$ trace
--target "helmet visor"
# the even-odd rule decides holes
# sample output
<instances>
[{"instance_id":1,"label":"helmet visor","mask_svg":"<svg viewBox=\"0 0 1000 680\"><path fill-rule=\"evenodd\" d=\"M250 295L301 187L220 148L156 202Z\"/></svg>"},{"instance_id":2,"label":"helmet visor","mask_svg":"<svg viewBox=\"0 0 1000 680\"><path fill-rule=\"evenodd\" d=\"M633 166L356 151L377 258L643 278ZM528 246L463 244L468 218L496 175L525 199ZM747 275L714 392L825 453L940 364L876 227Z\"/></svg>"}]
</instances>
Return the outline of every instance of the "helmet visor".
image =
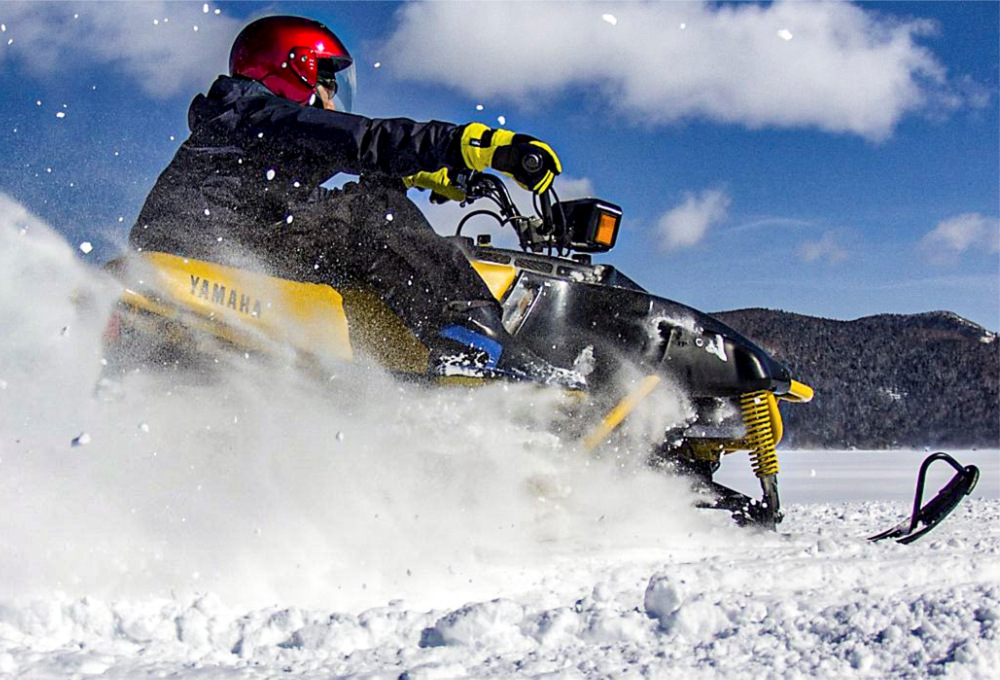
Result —
<instances>
[{"instance_id":1,"label":"helmet visor","mask_svg":"<svg viewBox=\"0 0 1000 680\"><path fill-rule=\"evenodd\" d=\"M333 99L336 110L343 112L350 113L353 107L356 82L355 77L355 68L353 63L344 68L342 63L330 58L319 58L318 63L318 71L317 84L323 86L333 94Z\"/></svg>"}]
</instances>

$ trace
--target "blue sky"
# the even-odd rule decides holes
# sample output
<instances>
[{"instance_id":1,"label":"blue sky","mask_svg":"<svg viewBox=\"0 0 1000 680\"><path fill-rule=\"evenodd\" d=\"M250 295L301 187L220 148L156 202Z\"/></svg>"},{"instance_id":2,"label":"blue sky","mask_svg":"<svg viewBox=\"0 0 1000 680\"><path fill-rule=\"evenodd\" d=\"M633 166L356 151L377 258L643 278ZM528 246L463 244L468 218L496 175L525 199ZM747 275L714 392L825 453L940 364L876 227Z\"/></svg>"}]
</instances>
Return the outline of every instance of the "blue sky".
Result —
<instances>
[{"instance_id":1,"label":"blue sky","mask_svg":"<svg viewBox=\"0 0 1000 680\"><path fill-rule=\"evenodd\" d=\"M235 2L4 2L0 4L0 189L55 226L72 243L93 242L95 249L79 256L97 264L118 252L150 186L186 135L186 109L192 97L226 69L230 41L249 19L272 13L300 14L323 20L342 36L357 60L357 113L503 125L545 139L560 153L565 172L556 184L563 198L591 193L623 205L627 220L616 250L604 257L652 291L708 311L760 306L843 320L873 314L949 310L996 331L1000 326L1000 66L998 2L778 2L774 3L604 2ZM449 231L457 210L452 206L427 211L441 231Z\"/></svg>"}]
</instances>

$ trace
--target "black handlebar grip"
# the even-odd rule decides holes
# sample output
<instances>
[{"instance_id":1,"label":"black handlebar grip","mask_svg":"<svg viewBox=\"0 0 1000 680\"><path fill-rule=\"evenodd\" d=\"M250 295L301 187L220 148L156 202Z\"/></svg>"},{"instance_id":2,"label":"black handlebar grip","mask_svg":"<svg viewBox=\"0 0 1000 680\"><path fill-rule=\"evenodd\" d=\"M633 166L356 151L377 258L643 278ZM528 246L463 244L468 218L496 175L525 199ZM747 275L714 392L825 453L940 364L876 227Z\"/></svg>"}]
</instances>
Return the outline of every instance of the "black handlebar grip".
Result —
<instances>
[{"instance_id":1,"label":"black handlebar grip","mask_svg":"<svg viewBox=\"0 0 1000 680\"><path fill-rule=\"evenodd\" d=\"M523 154L521 161L521 166L526 172L534 174L542 170L544 165L544 159L541 153L534 152Z\"/></svg>"}]
</instances>

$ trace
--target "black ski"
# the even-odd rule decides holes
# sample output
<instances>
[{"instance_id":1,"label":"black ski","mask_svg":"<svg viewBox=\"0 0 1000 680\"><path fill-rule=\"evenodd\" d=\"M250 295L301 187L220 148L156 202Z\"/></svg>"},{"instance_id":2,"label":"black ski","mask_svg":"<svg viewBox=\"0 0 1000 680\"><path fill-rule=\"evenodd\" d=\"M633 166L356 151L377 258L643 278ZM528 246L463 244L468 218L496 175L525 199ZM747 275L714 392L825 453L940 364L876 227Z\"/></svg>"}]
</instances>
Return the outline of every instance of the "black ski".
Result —
<instances>
[{"instance_id":1,"label":"black ski","mask_svg":"<svg viewBox=\"0 0 1000 680\"><path fill-rule=\"evenodd\" d=\"M870 537L870 542L891 538L902 544L908 544L915 541L940 524L975 487L979 477L979 469L974 465L962 466L951 456L943 452L936 452L925 459L920 467L911 517L888 530ZM956 469L956 474L937 494L931 501L922 506L924 487L927 470L931 464L939 460L944 460Z\"/></svg>"}]
</instances>

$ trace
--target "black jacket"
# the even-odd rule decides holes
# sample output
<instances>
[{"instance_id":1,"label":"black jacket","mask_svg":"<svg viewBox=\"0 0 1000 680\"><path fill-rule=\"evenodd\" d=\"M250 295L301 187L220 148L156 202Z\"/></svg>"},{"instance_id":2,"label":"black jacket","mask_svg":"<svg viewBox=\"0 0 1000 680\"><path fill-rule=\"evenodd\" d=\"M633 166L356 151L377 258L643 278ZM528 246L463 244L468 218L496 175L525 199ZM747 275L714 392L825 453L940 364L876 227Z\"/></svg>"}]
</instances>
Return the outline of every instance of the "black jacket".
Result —
<instances>
[{"instance_id":1,"label":"black jacket","mask_svg":"<svg viewBox=\"0 0 1000 680\"><path fill-rule=\"evenodd\" d=\"M211 251L217 243L232 241L254 243L253 231L264 230L287 218L298 206L308 201L322 183L338 173L398 178L422 171L434 171L444 166L463 167L460 151L461 126L437 121L419 123L405 118L375 119L299 105L272 93L256 81L220 76L207 94L195 97L188 112L191 134L153 186L129 238L133 247L197 256Z\"/></svg>"}]
</instances>

